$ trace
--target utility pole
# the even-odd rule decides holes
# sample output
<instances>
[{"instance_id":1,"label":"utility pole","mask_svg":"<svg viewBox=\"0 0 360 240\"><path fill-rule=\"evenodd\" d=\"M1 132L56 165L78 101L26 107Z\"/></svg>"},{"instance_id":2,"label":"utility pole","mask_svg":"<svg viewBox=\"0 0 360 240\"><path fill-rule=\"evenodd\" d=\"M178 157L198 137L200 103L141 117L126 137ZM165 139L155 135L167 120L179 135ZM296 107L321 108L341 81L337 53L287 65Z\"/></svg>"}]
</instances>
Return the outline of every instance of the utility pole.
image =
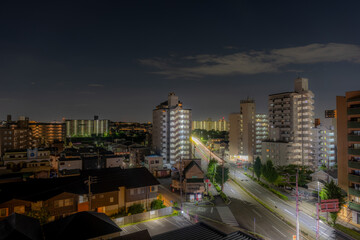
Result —
<instances>
[{"instance_id":1,"label":"utility pole","mask_svg":"<svg viewBox=\"0 0 360 240\"><path fill-rule=\"evenodd\" d=\"M180 194L181 208L181 212L183 208L182 197L182 186L183 188L182 179L182 157L180 157L180 168L179 166L180 170L179 174L180 176Z\"/></svg>"},{"instance_id":2,"label":"utility pole","mask_svg":"<svg viewBox=\"0 0 360 240\"><path fill-rule=\"evenodd\" d=\"M297 168L296 177L296 240L300 240L300 234L299 217L299 202L298 185L298 170Z\"/></svg>"},{"instance_id":3,"label":"utility pole","mask_svg":"<svg viewBox=\"0 0 360 240\"><path fill-rule=\"evenodd\" d=\"M221 191L223 191L224 187L224 160L222 160L222 184Z\"/></svg>"},{"instance_id":4,"label":"utility pole","mask_svg":"<svg viewBox=\"0 0 360 240\"><path fill-rule=\"evenodd\" d=\"M92 209L92 200L91 185L92 183L96 183L97 181L97 177L94 177L88 176L88 181L87 179L84 183L88 185L88 191L89 207L89 211L93 210Z\"/></svg>"},{"instance_id":5,"label":"utility pole","mask_svg":"<svg viewBox=\"0 0 360 240\"><path fill-rule=\"evenodd\" d=\"M319 188L320 184L319 183L319 179L318 182L318 202L316 204L316 212L317 216L316 231L316 240L320 239L319 238L319 207L320 201L319 190L320 192Z\"/></svg>"}]
</instances>

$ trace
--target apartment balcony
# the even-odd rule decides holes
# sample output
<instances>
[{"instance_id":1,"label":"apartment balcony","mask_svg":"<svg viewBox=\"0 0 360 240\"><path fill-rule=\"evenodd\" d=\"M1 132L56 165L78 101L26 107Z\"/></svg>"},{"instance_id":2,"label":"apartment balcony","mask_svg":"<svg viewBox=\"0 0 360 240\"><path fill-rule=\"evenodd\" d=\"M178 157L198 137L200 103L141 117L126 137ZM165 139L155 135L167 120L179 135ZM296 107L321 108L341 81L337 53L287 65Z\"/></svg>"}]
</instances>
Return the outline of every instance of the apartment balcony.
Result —
<instances>
[{"instance_id":1,"label":"apartment balcony","mask_svg":"<svg viewBox=\"0 0 360 240\"><path fill-rule=\"evenodd\" d=\"M348 141L360 142L360 135L348 135Z\"/></svg>"},{"instance_id":2,"label":"apartment balcony","mask_svg":"<svg viewBox=\"0 0 360 240\"><path fill-rule=\"evenodd\" d=\"M348 115L351 115L360 114L360 108L348 108Z\"/></svg>"},{"instance_id":3,"label":"apartment balcony","mask_svg":"<svg viewBox=\"0 0 360 240\"><path fill-rule=\"evenodd\" d=\"M356 210L354 211L360 212L360 204L353 202L349 202L349 208L352 210Z\"/></svg>"},{"instance_id":4,"label":"apartment balcony","mask_svg":"<svg viewBox=\"0 0 360 240\"><path fill-rule=\"evenodd\" d=\"M360 156L360 149L349 148L348 150L348 154L353 155L355 155Z\"/></svg>"},{"instance_id":5,"label":"apartment balcony","mask_svg":"<svg viewBox=\"0 0 360 240\"><path fill-rule=\"evenodd\" d=\"M356 190L355 188L349 187L349 195L353 195L359 197L360 197L360 190Z\"/></svg>"},{"instance_id":6,"label":"apartment balcony","mask_svg":"<svg viewBox=\"0 0 360 240\"><path fill-rule=\"evenodd\" d=\"M356 98L348 99L347 102L349 102L360 101L360 97Z\"/></svg>"},{"instance_id":7,"label":"apartment balcony","mask_svg":"<svg viewBox=\"0 0 360 240\"><path fill-rule=\"evenodd\" d=\"M360 183L360 175L350 174L349 172L348 176L348 180L354 182Z\"/></svg>"},{"instance_id":8,"label":"apartment balcony","mask_svg":"<svg viewBox=\"0 0 360 240\"><path fill-rule=\"evenodd\" d=\"M348 161L348 166L349 168L360 169L360 162L354 161Z\"/></svg>"},{"instance_id":9,"label":"apartment balcony","mask_svg":"<svg viewBox=\"0 0 360 240\"><path fill-rule=\"evenodd\" d=\"M354 121L348 121L348 128L360 128L360 122ZM360 112L359 113L360 115Z\"/></svg>"}]
</instances>

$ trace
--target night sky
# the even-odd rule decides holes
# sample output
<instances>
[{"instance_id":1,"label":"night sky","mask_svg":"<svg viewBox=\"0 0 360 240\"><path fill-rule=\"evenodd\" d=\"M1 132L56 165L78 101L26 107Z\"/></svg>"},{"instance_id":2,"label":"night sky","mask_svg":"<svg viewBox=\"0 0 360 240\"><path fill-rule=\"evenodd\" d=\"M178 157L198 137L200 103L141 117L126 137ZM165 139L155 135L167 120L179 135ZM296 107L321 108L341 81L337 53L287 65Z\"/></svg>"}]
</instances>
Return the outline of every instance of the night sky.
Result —
<instances>
[{"instance_id":1,"label":"night sky","mask_svg":"<svg viewBox=\"0 0 360 240\"><path fill-rule=\"evenodd\" d=\"M335 95L342 95L347 91L360 90L360 1L296 1L130 1L85 1L81 2L51 1L38 2L0 1L0 119L5 119L7 114L29 116L31 120L44 121L59 121L63 118L91 118L95 115L115 121L151 121L153 108L161 102L167 100L167 93L174 90L186 107L193 109L193 120L200 120L209 117L217 119L239 110L240 100L249 97L255 98L258 113L267 112L267 99L269 94L294 90L293 81L298 76L309 78L310 89L315 93L315 109L317 117L323 117L325 109L335 109Z\"/></svg>"}]
</instances>

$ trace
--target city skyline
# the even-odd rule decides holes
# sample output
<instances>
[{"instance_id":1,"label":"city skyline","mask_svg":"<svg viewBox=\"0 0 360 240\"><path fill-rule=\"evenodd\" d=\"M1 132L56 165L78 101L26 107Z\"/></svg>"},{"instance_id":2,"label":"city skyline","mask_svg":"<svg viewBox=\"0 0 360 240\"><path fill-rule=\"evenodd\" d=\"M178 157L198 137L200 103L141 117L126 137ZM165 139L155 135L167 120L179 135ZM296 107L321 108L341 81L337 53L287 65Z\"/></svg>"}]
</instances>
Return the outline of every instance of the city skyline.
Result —
<instances>
[{"instance_id":1,"label":"city skyline","mask_svg":"<svg viewBox=\"0 0 360 240\"><path fill-rule=\"evenodd\" d=\"M3 23L0 29L3 34L0 39L0 109L0 119L6 119L6 115L27 116L36 121L59 121L63 118L76 119L92 119L93 115L116 121L150 122L154 105L165 100L168 92L175 92L185 103L184 107L193 109L193 120L227 118L230 113L239 111L239 101L248 97L255 99L258 113L267 113L268 95L291 90L294 79L299 76L309 78L309 86L315 94L315 117L323 118L325 109L335 109L335 97L353 89L359 89L358 78L360 71L360 33L356 30L360 20L356 10L360 3L354 1L352 4L334 3L323 4L306 1L296 5L291 3L255 3L247 1L229 3L220 5L215 2L171 2L160 1L153 3L69 3L21 4L1 3L0 18Z\"/></svg>"}]
</instances>

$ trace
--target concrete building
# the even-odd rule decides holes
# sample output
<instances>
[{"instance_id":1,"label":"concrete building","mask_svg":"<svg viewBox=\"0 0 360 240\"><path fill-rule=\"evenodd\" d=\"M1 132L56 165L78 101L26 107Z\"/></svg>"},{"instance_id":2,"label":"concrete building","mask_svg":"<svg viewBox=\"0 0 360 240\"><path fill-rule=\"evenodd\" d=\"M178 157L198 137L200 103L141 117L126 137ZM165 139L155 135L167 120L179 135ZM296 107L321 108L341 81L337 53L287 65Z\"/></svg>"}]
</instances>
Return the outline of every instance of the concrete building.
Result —
<instances>
[{"instance_id":1,"label":"concrete building","mask_svg":"<svg viewBox=\"0 0 360 240\"><path fill-rule=\"evenodd\" d=\"M240 113L236 113L230 114L229 119L229 156L241 156L252 163L253 157L255 153L256 149L255 142L255 101L250 99L240 100Z\"/></svg>"},{"instance_id":2,"label":"concrete building","mask_svg":"<svg viewBox=\"0 0 360 240\"><path fill-rule=\"evenodd\" d=\"M346 92L345 96L337 96L336 100L337 124L337 151L338 173L338 185L348 193L348 208L343 209L343 213L346 217L351 218L351 221L360 225L360 91L352 91L350 92Z\"/></svg>"},{"instance_id":3,"label":"concrete building","mask_svg":"<svg viewBox=\"0 0 360 240\"><path fill-rule=\"evenodd\" d=\"M30 130L31 128L33 138L36 143L37 146L43 145L47 145L51 144L55 142L63 142L65 139L65 123L49 123L30 121L29 124Z\"/></svg>"},{"instance_id":4,"label":"concrete building","mask_svg":"<svg viewBox=\"0 0 360 240\"><path fill-rule=\"evenodd\" d=\"M256 119L255 126L255 137L256 151L255 155L257 156L261 156L262 154L262 142L268 139L268 134L269 136L268 129L269 126L268 121L268 116L265 114L256 114L255 119Z\"/></svg>"},{"instance_id":5,"label":"concrete building","mask_svg":"<svg viewBox=\"0 0 360 240\"><path fill-rule=\"evenodd\" d=\"M98 116L94 116L94 120L75 120L67 119L65 120L66 128L66 137L90 137L94 135L99 136L103 136L103 135L108 133L109 131L109 127L110 121L108 120L100 120L99 121Z\"/></svg>"},{"instance_id":6,"label":"concrete building","mask_svg":"<svg viewBox=\"0 0 360 240\"><path fill-rule=\"evenodd\" d=\"M13 172L28 173L34 174L35 178L48 178L50 175L51 166L50 161L51 163L50 156L50 151L46 149L38 149L13 150L6 151L3 157L3 161L4 165L8 170L12 170Z\"/></svg>"},{"instance_id":7,"label":"concrete building","mask_svg":"<svg viewBox=\"0 0 360 240\"><path fill-rule=\"evenodd\" d=\"M327 167L334 167L336 163L336 150L335 133L334 126L330 125L320 124L313 129L313 133L314 143L315 149L314 147L316 166L320 167L320 166L324 165Z\"/></svg>"},{"instance_id":8,"label":"concrete building","mask_svg":"<svg viewBox=\"0 0 360 240\"><path fill-rule=\"evenodd\" d=\"M159 155L147 155L149 156L145 156L144 166L153 174L154 174L155 170L162 170L163 168L163 157Z\"/></svg>"},{"instance_id":9,"label":"concrete building","mask_svg":"<svg viewBox=\"0 0 360 240\"><path fill-rule=\"evenodd\" d=\"M156 153L163 157L163 162L170 168L175 162L180 160L180 158L190 158L191 154L190 146L191 124L191 109L187 109L183 108L183 104L179 100L175 93L169 93L168 100L157 106L153 111L153 126L152 145Z\"/></svg>"},{"instance_id":10,"label":"concrete building","mask_svg":"<svg viewBox=\"0 0 360 240\"><path fill-rule=\"evenodd\" d=\"M210 130L221 131L228 131L228 122L223 118L217 121L214 121L210 118L206 119L208 120L198 121L193 121L192 124L192 130L198 129L210 131Z\"/></svg>"},{"instance_id":11,"label":"concrete building","mask_svg":"<svg viewBox=\"0 0 360 240\"><path fill-rule=\"evenodd\" d=\"M282 143L288 143L286 151L280 154L281 155L286 156L286 164L294 164L315 167L314 158L314 148L312 130L314 123L314 99L313 101L314 95L309 89L308 84L308 79L302 78L297 78L295 81L295 87L294 92L287 92L269 95L269 137L268 141L275 143L270 146L275 146L277 142L281 145L285 145ZM266 155L266 151L272 152L272 149L265 148L262 155ZM284 149L281 147L275 147L277 149ZM261 160L265 161L268 159L263 159Z\"/></svg>"},{"instance_id":12,"label":"concrete building","mask_svg":"<svg viewBox=\"0 0 360 240\"><path fill-rule=\"evenodd\" d=\"M29 119L26 117L22 117L17 121L12 121L11 116L12 115L8 115L7 120L4 124L0 126L0 156L2 156L5 152L10 150L25 149L31 148L35 146L32 135L32 131L29 127Z\"/></svg>"}]
</instances>

